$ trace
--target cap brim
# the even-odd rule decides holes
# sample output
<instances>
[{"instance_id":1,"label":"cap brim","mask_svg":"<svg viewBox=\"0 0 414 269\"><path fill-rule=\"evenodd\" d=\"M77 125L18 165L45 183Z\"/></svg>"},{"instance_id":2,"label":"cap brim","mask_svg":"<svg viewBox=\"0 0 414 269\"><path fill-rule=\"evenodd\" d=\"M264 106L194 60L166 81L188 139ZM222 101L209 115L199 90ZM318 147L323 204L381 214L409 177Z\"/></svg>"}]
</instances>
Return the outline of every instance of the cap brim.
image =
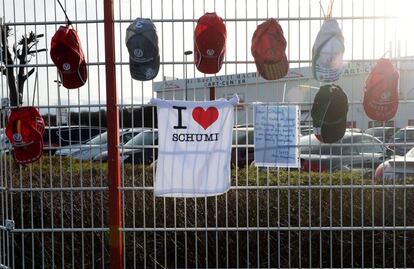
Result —
<instances>
[{"instance_id":1,"label":"cap brim","mask_svg":"<svg viewBox=\"0 0 414 269\"><path fill-rule=\"evenodd\" d=\"M384 103L381 104L369 96L369 94L365 93L363 103L364 110L368 117L372 119L372 120L381 121L387 121L393 118L396 114L398 109L399 103L398 99L392 102Z\"/></svg>"},{"instance_id":2,"label":"cap brim","mask_svg":"<svg viewBox=\"0 0 414 269\"><path fill-rule=\"evenodd\" d=\"M322 66L316 64L314 67L314 73L315 79L321 82L332 82L336 81L341 77L343 70L342 68L336 69L327 68L321 67Z\"/></svg>"},{"instance_id":3,"label":"cap brim","mask_svg":"<svg viewBox=\"0 0 414 269\"><path fill-rule=\"evenodd\" d=\"M221 69L223 63L224 53L224 52L220 55L216 57L206 57L202 55L201 55L197 52L195 52L195 54L196 66L199 71L206 74L213 74L218 73Z\"/></svg>"},{"instance_id":4,"label":"cap brim","mask_svg":"<svg viewBox=\"0 0 414 269\"><path fill-rule=\"evenodd\" d=\"M274 80L282 78L286 76L288 72L289 68L289 64L287 60L286 55L280 62L276 63L268 64L256 62L256 66L258 71L261 76L267 80Z\"/></svg>"},{"instance_id":5,"label":"cap brim","mask_svg":"<svg viewBox=\"0 0 414 269\"><path fill-rule=\"evenodd\" d=\"M64 73L60 71L59 72L61 80L63 86L69 89L73 89L78 88L82 86L86 83L87 79L87 73L86 62L83 60L80 64L78 69L78 72L72 73Z\"/></svg>"},{"instance_id":6,"label":"cap brim","mask_svg":"<svg viewBox=\"0 0 414 269\"><path fill-rule=\"evenodd\" d=\"M320 136L318 139L325 143L334 143L342 139L345 133L346 127L346 117L344 117L337 123L333 123L335 124L329 123L327 124L323 123L321 127Z\"/></svg>"},{"instance_id":7,"label":"cap brim","mask_svg":"<svg viewBox=\"0 0 414 269\"><path fill-rule=\"evenodd\" d=\"M39 141L34 141L30 144L25 146L14 146L13 149L14 153L14 157L17 163L22 164L26 164L31 163L36 161L42 156L43 150L43 144L42 140L37 140Z\"/></svg>"},{"instance_id":8,"label":"cap brim","mask_svg":"<svg viewBox=\"0 0 414 269\"><path fill-rule=\"evenodd\" d=\"M136 80L142 81L146 81L154 79L157 75L159 70L160 64L160 56L158 55L153 59L155 60L144 63L138 63L133 60L130 57L129 67L130 65L130 73L132 78Z\"/></svg>"}]
</instances>

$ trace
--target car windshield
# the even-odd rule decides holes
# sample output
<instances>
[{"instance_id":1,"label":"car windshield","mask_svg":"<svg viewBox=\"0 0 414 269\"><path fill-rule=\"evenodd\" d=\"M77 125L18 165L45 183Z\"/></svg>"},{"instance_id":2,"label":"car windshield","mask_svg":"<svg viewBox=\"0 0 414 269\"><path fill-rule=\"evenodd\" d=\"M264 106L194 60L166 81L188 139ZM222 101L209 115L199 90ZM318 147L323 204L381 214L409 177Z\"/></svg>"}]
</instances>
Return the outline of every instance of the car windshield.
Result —
<instances>
[{"instance_id":1,"label":"car windshield","mask_svg":"<svg viewBox=\"0 0 414 269\"><path fill-rule=\"evenodd\" d=\"M383 148L380 143L377 139L369 135L354 135L352 136L348 134L344 136L344 138L337 142L333 145L321 143L314 135L302 137L300 140L300 150L301 154L331 155L347 155L359 153L383 153ZM367 146L364 145L360 146L353 146L353 143L363 144L367 144Z\"/></svg>"},{"instance_id":2,"label":"car windshield","mask_svg":"<svg viewBox=\"0 0 414 269\"><path fill-rule=\"evenodd\" d=\"M87 142L86 144L93 145L99 145L107 143L107 132L105 132L101 134L96 136Z\"/></svg>"},{"instance_id":3,"label":"car windshield","mask_svg":"<svg viewBox=\"0 0 414 269\"><path fill-rule=\"evenodd\" d=\"M414 148L413 148L406 153L406 157L412 157L413 159L414 155Z\"/></svg>"},{"instance_id":4,"label":"car windshield","mask_svg":"<svg viewBox=\"0 0 414 269\"><path fill-rule=\"evenodd\" d=\"M414 140L414 130L407 130L403 129L405 130L399 130L399 131L395 133L395 140Z\"/></svg>"},{"instance_id":5,"label":"car windshield","mask_svg":"<svg viewBox=\"0 0 414 269\"><path fill-rule=\"evenodd\" d=\"M233 134L232 141L233 145L245 145L250 144L250 145L254 144L254 133L252 129L245 129L242 128L238 129L233 129Z\"/></svg>"},{"instance_id":6,"label":"car windshield","mask_svg":"<svg viewBox=\"0 0 414 269\"><path fill-rule=\"evenodd\" d=\"M387 131L388 130L382 129L368 129L364 132L371 135L375 137L382 137L385 132L386 135Z\"/></svg>"},{"instance_id":7,"label":"car windshield","mask_svg":"<svg viewBox=\"0 0 414 269\"><path fill-rule=\"evenodd\" d=\"M301 154L317 154L328 155L332 153L331 150L337 147L330 146L329 144L323 144L313 135L309 135L302 137L300 140L300 150Z\"/></svg>"},{"instance_id":8,"label":"car windshield","mask_svg":"<svg viewBox=\"0 0 414 269\"><path fill-rule=\"evenodd\" d=\"M135 136L129 141L125 144L125 147L131 146L148 145L152 145L156 144L157 135L156 131L150 131L146 132L142 132Z\"/></svg>"}]
</instances>

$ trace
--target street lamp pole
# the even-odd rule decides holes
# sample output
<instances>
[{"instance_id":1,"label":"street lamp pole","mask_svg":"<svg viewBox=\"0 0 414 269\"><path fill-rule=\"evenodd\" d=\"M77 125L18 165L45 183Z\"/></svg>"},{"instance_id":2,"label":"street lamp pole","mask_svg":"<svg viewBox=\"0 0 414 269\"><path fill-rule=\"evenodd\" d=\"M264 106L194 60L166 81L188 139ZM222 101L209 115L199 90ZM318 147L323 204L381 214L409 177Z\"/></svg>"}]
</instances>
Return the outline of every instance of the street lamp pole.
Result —
<instances>
[{"instance_id":1,"label":"street lamp pole","mask_svg":"<svg viewBox=\"0 0 414 269\"><path fill-rule=\"evenodd\" d=\"M190 51L186 51L184 52L185 58L185 98L186 102L188 100L187 89L187 56L192 54L194 52Z\"/></svg>"}]
</instances>

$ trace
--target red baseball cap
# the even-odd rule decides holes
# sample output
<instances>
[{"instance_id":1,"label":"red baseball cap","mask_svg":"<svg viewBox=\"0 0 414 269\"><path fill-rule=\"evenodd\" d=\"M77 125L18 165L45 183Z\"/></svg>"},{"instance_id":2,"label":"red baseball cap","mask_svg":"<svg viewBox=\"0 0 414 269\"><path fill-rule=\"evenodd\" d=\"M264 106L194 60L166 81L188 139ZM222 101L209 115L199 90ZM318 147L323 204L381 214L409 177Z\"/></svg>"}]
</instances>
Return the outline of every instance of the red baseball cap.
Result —
<instances>
[{"instance_id":1,"label":"red baseball cap","mask_svg":"<svg viewBox=\"0 0 414 269\"><path fill-rule=\"evenodd\" d=\"M287 43L284 37L282 28L278 22L272 18L259 25L253 35L252 40L251 52L255 60L256 66L259 73L262 77L268 80L275 80L284 77L288 73L289 65L285 52Z\"/></svg>"},{"instance_id":2,"label":"red baseball cap","mask_svg":"<svg viewBox=\"0 0 414 269\"><path fill-rule=\"evenodd\" d=\"M79 88L85 84L87 80L87 71L85 59L77 32L70 26L60 26L52 38L51 43L50 55L52 60L56 66L63 86L69 89Z\"/></svg>"},{"instance_id":3,"label":"red baseball cap","mask_svg":"<svg viewBox=\"0 0 414 269\"><path fill-rule=\"evenodd\" d=\"M226 28L221 17L217 16L217 14L213 12L214 13L207 13L199 18L194 35L195 40L194 45L194 57L196 67L201 73L212 74L219 72L223 62L226 49Z\"/></svg>"},{"instance_id":4,"label":"red baseball cap","mask_svg":"<svg viewBox=\"0 0 414 269\"><path fill-rule=\"evenodd\" d=\"M379 60L371 71L366 81L365 85L363 103L364 109L368 117L374 120L381 121L387 121L394 117L398 109L399 99L398 86L399 74L390 60L383 58Z\"/></svg>"},{"instance_id":5,"label":"red baseball cap","mask_svg":"<svg viewBox=\"0 0 414 269\"><path fill-rule=\"evenodd\" d=\"M44 121L38 111L35 107L20 107L12 109L6 129L6 134L13 147L14 153L14 157L17 163L21 164L25 164L33 162L39 159L43 152L43 134L45 127Z\"/></svg>"}]
</instances>

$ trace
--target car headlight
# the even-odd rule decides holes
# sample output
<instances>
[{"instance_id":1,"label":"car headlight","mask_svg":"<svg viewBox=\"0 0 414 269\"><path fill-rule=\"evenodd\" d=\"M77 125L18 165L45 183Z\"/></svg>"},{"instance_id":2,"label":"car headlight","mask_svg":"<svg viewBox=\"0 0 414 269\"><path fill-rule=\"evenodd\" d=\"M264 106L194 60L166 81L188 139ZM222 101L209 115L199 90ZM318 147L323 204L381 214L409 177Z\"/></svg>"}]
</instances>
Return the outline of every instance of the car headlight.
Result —
<instances>
[{"instance_id":1,"label":"car headlight","mask_svg":"<svg viewBox=\"0 0 414 269\"><path fill-rule=\"evenodd\" d=\"M121 154L120 159L121 162L129 158L131 156L129 155Z\"/></svg>"},{"instance_id":2,"label":"car headlight","mask_svg":"<svg viewBox=\"0 0 414 269\"><path fill-rule=\"evenodd\" d=\"M104 153L99 154L94 157L93 156L93 161L99 161L106 162L108 158L108 156L106 152Z\"/></svg>"},{"instance_id":3,"label":"car headlight","mask_svg":"<svg viewBox=\"0 0 414 269\"><path fill-rule=\"evenodd\" d=\"M87 155L89 153L89 149L81 149L83 150L79 150L73 153L72 156L74 157L78 157L82 155Z\"/></svg>"}]
</instances>

